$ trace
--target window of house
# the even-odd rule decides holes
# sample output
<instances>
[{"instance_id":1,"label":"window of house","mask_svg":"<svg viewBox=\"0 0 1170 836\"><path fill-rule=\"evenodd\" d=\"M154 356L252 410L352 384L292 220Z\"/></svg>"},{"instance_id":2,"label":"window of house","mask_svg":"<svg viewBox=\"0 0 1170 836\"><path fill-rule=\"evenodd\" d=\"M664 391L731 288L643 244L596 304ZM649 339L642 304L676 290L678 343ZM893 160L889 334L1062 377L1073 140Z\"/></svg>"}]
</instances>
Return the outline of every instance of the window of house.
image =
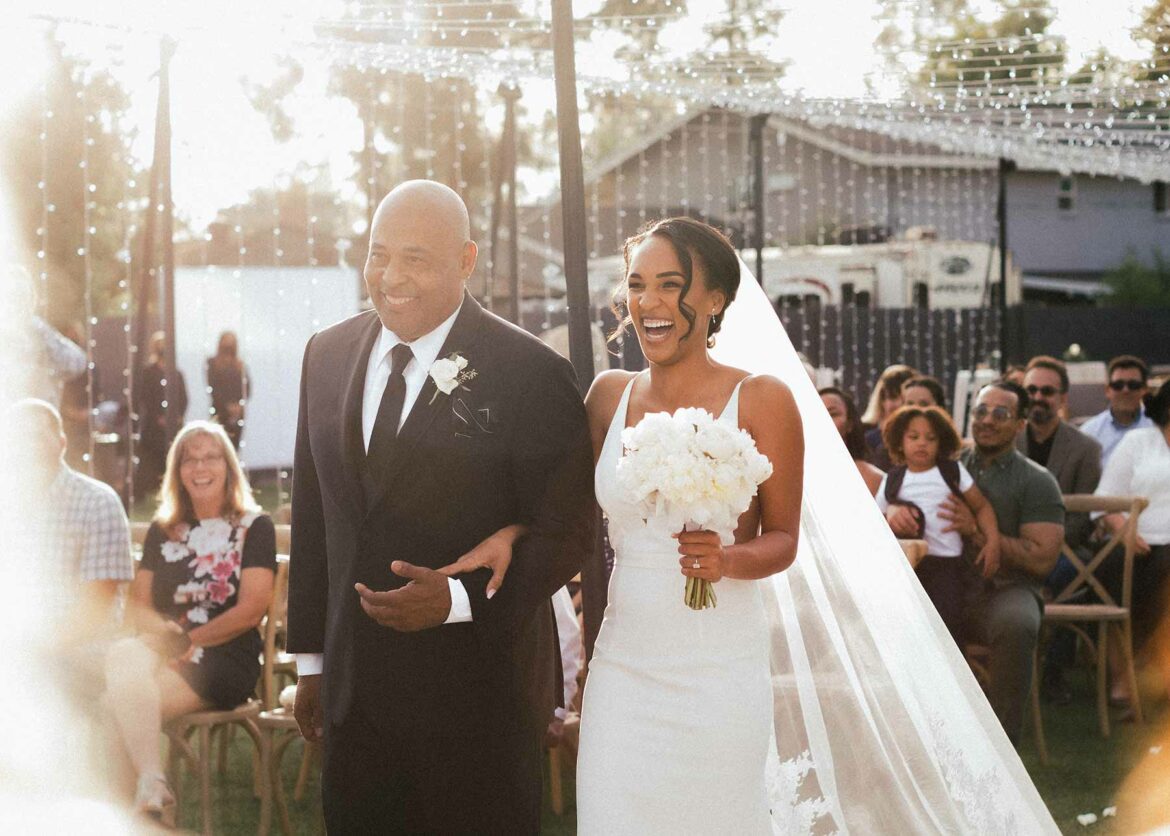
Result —
<instances>
[{"instance_id":1,"label":"window of house","mask_svg":"<svg viewBox=\"0 0 1170 836\"><path fill-rule=\"evenodd\" d=\"M1058 185L1057 205L1059 210L1063 212L1070 212L1075 209L1076 197L1076 182L1073 176L1063 176L1059 178Z\"/></svg>"},{"instance_id":2,"label":"window of house","mask_svg":"<svg viewBox=\"0 0 1170 836\"><path fill-rule=\"evenodd\" d=\"M1169 184L1165 181L1154 181L1153 186L1154 210L1159 216L1170 217L1170 189L1168 189Z\"/></svg>"}]
</instances>

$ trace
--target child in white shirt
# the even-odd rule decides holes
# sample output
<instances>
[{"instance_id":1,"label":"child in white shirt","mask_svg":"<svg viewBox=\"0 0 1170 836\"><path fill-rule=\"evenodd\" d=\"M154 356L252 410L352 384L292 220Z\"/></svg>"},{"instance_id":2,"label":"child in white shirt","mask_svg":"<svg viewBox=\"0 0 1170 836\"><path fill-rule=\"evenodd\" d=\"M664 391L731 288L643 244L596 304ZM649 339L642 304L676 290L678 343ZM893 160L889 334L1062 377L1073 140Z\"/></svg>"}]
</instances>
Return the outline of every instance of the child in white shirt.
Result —
<instances>
[{"instance_id":1,"label":"child in white shirt","mask_svg":"<svg viewBox=\"0 0 1170 836\"><path fill-rule=\"evenodd\" d=\"M954 639L958 642L967 588L972 577L963 559L963 539L939 515L942 503L955 493L969 505L987 542L975 560L985 578L991 577L998 569L1000 558L1000 540L995 513L967 470L955 459L960 449L959 435L949 416L939 407L902 407L889 418L883 431L885 446L895 464L883 479L876 496L880 509L890 518L899 506L908 506L919 524L919 537L927 542L928 554L914 570Z\"/></svg>"}]
</instances>

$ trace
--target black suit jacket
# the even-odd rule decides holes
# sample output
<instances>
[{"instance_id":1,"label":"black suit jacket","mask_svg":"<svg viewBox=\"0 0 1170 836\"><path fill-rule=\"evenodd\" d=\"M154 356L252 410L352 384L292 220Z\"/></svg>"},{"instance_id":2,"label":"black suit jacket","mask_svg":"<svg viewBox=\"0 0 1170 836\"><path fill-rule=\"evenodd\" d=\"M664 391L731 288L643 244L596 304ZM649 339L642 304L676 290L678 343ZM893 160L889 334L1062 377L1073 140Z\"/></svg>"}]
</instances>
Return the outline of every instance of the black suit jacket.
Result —
<instances>
[{"instance_id":1,"label":"black suit jacket","mask_svg":"<svg viewBox=\"0 0 1170 836\"><path fill-rule=\"evenodd\" d=\"M341 723L355 708L390 735L464 738L543 729L551 717L557 690L550 596L575 575L594 542L593 461L584 409L570 364L530 335L485 311L467 294L440 357L461 354L474 377L448 396L438 391L429 377L399 434L388 475L374 496L364 496L359 474L364 457L360 410L368 358L381 328L376 312L367 311L314 335L305 349L293 480L288 651L325 654L323 698L328 723ZM490 601L485 598L487 570L464 576L474 620L405 634L376 624L360 608L355 581L378 590L404 585L388 568L397 559L435 569L451 563L495 531L517 521L530 527L518 544L504 585Z\"/></svg>"}]
</instances>

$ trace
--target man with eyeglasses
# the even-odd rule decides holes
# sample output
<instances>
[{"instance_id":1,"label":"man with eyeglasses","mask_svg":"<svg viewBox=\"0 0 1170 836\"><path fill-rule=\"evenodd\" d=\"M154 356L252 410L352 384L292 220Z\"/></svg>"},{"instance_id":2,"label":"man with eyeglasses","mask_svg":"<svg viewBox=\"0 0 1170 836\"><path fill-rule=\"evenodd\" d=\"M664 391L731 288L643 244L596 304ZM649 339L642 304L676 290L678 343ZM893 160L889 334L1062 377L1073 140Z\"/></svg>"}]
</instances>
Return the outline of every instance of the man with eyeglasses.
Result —
<instances>
[{"instance_id":1,"label":"man with eyeglasses","mask_svg":"<svg viewBox=\"0 0 1170 836\"><path fill-rule=\"evenodd\" d=\"M997 381L980 390L971 416L974 447L965 451L960 458L995 510L1002 543L1001 567L993 578L982 585L966 616L976 639L989 645L988 699L1010 740L1017 744L1022 729L1025 706L1031 685L1032 666L1043 610L1041 591L1043 581L1055 567L1064 533L1064 508L1059 487L1053 475L1017 451L1016 439L1025 426L1029 405L1028 392L1011 381ZM957 530L977 548L982 548L982 538L969 507L953 497L939 514L951 522L947 530Z\"/></svg>"},{"instance_id":2,"label":"man with eyeglasses","mask_svg":"<svg viewBox=\"0 0 1170 836\"><path fill-rule=\"evenodd\" d=\"M1143 360L1130 354L1113 358L1108 364L1106 394L1109 404L1109 408L1086 421L1080 429L1083 433L1097 440L1102 448L1102 468L1106 465L1110 456L1126 433L1136 429L1153 426L1153 422L1144 411L1143 402L1148 392L1149 368Z\"/></svg>"},{"instance_id":3,"label":"man with eyeglasses","mask_svg":"<svg viewBox=\"0 0 1170 836\"><path fill-rule=\"evenodd\" d=\"M1037 356L1027 364L1023 385L1030 399L1026 429L1017 437L1016 448L1031 460L1044 467L1055 477L1063 494L1092 494L1096 489L1102 473L1100 444L1060 418L1068 400L1069 378L1065 364L1053 357ZM1064 668L1074 662L1075 644L1069 631L1062 631L1054 640L1046 656L1041 691L1046 700L1066 705L1073 697L1063 675ZM1074 550L1082 549L1094 526L1087 513L1066 514L1064 540ZM1054 595L1071 581L1077 573L1069 561L1062 553L1055 568L1044 583Z\"/></svg>"}]
</instances>

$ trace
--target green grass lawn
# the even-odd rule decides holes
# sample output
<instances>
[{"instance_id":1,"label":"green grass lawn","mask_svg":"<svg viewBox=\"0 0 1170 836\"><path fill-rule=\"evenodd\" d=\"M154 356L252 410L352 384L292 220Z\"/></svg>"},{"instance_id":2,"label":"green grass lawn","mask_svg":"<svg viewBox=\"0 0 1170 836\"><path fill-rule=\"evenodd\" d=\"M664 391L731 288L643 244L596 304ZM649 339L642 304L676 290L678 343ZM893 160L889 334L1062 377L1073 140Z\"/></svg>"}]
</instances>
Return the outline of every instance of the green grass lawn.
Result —
<instances>
[{"instance_id":1,"label":"green grass lawn","mask_svg":"<svg viewBox=\"0 0 1170 836\"><path fill-rule=\"evenodd\" d=\"M1061 830L1067 834L1117 834L1141 832L1150 826L1134 821L1142 808L1164 812L1170 809L1170 708L1153 678L1144 680L1147 710L1146 722L1140 725L1115 722L1110 739L1100 737L1090 677L1077 670L1071 680L1077 697L1072 705L1061 707L1044 705L1043 710L1050 757L1050 765L1041 767L1029 729L1021 748L1021 757ZM213 777L214 832L218 834L253 834L259 823L259 803L251 793L251 744L245 735L236 734L226 775ZM301 802L293 801L291 795L301 757L300 741L291 744L283 763L286 792L290 795L290 815L297 834L322 834L320 820L319 782L315 774ZM573 774L565 772L565 816L553 815L546 792L543 830L550 834L575 834ZM187 773L184 783L184 803L180 823L184 828L199 830L198 789L194 777ZM1099 822L1086 828L1077 823L1077 814L1097 813ZM1104 808L1117 805L1117 818L1101 818ZM1149 751L1160 744L1164 748L1159 754Z\"/></svg>"}]
</instances>

